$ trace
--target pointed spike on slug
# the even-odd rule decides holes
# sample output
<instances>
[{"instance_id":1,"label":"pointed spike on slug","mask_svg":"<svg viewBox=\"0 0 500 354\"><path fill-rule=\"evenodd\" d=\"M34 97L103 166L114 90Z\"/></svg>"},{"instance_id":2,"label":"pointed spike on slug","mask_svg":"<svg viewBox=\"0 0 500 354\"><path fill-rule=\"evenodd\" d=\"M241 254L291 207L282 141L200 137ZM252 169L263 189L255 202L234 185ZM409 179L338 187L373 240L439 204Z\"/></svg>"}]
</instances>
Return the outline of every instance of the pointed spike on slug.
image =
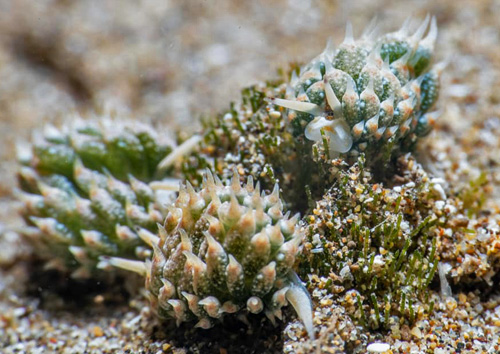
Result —
<instances>
[{"instance_id":1,"label":"pointed spike on slug","mask_svg":"<svg viewBox=\"0 0 500 354\"><path fill-rule=\"evenodd\" d=\"M205 171L204 176L204 181L208 189L212 189L215 188L215 182L214 177L211 171L207 168Z\"/></svg>"},{"instance_id":2,"label":"pointed spike on slug","mask_svg":"<svg viewBox=\"0 0 500 354\"><path fill-rule=\"evenodd\" d=\"M152 246L153 250L153 261L155 265L159 265L163 266L167 261L165 254L163 252L158 245L153 243L151 246ZM150 261L151 260L147 259L146 262Z\"/></svg>"},{"instance_id":3,"label":"pointed spike on slug","mask_svg":"<svg viewBox=\"0 0 500 354\"><path fill-rule=\"evenodd\" d=\"M186 190L190 198L194 198L198 197L198 196L192 185L189 181L186 181Z\"/></svg>"},{"instance_id":4,"label":"pointed spike on slug","mask_svg":"<svg viewBox=\"0 0 500 354\"><path fill-rule=\"evenodd\" d=\"M160 278L160 282L161 281L163 285L161 289L160 287L160 292L164 299L169 299L175 296L176 292L175 286L168 280L164 278Z\"/></svg>"},{"instance_id":5,"label":"pointed spike on slug","mask_svg":"<svg viewBox=\"0 0 500 354\"><path fill-rule=\"evenodd\" d=\"M44 206L44 198L41 196L36 194L32 194L23 192L18 189L14 189L14 196L23 203L25 207L29 210L35 210Z\"/></svg>"},{"instance_id":6,"label":"pointed spike on slug","mask_svg":"<svg viewBox=\"0 0 500 354\"><path fill-rule=\"evenodd\" d=\"M267 213L274 221L278 221L283 218L282 208L283 210L283 205L281 201L282 200L278 200L278 203L274 204L272 207L268 209Z\"/></svg>"},{"instance_id":7,"label":"pointed spike on slug","mask_svg":"<svg viewBox=\"0 0 500 354\"><path fill-rule=\"evenodd\" d=\"M370 134L375 134L378 128L379 114L378 112L374 117L370 118L366 123L365 126L367 130Z\"/></svg>"},{"instance_id":8,"label":"pointed spike on slug","mask_svg":"<svg viewBox=\"0 0 500 354\"><path fill-rule=\"evenodd\" d=\"M270 221L270 217L264 212L263 204L261 199L256 203L254 203L255 211L254 216L256 227L259 229L265 225Z\"/></svg>"},{"instance_id":9,"label":"pointed spike on slug","mask_svg":"<svg viewBox=\"0 0 500 354\"><path fill-rule=\"evenodd\" d=\"M146 259L144 263L145 263L145 267L146 271L145 278L146 288L148 288L152 280L152 266L153 268L152 262L150 259Z\"/></svg>"},{"instance_id":10,"label":"pointed spike on slug","mask_svg":"<svg viewBox=\"0 0 500 354\"><path fill-rule=\"evenodd\" d=\"M154 244L158 245L160 241L160 237L157 236L149 231L145 229L140 227L135 227L136 231L140 238L147 244L152 247L153 243Z\"/></svg>"},{"instance_id":11,"label":"pointed spike on slug","mask_svg":"<svg viewBox=\"0 0 500 354\"><path fill-rule=\"evenodd\" d=\"M376 140L380 140L384 134L384 133L386 129L386 127L382 127L378 129L377 130L374 134L374 136Z\"/></svg>"},{"instance_id":12,"label":"pointed spike on slug","mask_svg":"<svg viewBox=\"0 0 500 354\"><path fill-rule=\"evenodd\" d=\"M298 76L296 71L294 70L292 71L291 80L291 85L294 86L296 82L297 82L299 77Z\"/></svg>"},{"instance_id":13,"label":"pointed spike on slug","mask_svg":"<svg viewBox=\"0 0 500 354\"><path fill-rule=\"evenodd\" d=\"M335 45L334 45L332 37L327 38L327 42L325 48L323 52L326 58L325 59L325 65L331 61L335 52Z\"/></svg>"},{"instance_id":14,"label":"pointed spike on slug","mask_svg":"<svg viewBox=\"0 0 500 354\"><path fill-rule=\"evenodd\" d=\"M181 244L181 249L185 252L192 252L192 244L190 240L188 235L184 229L179 229L180 237L181 237L181 241L180 246Z\"/></svg>"},{"instance_id":15,"label":"pointed spike on slug","mask_svg":"<svg viewBox=\"0 0 500 354\"><path fill-rule=\"evenodd\" d=\"M247 191L249 194L254 192L254 182L253 177L252 175L248 175L246 186L245 186Z\"/></svg>"},{"instance_id":16,"label":"pointed spike on slug","mask_svg":"<svg viewBox=\"0 0 500 354\"><path fill-rule=\"evenodd\" d=\"M240 308L239 306L230 301L225 301L220 310L221 313L230 313L228 314L236 313Z\"/></svg>"},{"instance_id":17,"label":"pointed spike on slug","mask_svg":"<svg viewBox=\"0 0 500 354\"><path fill-rule=\"evenodd\" d=\"M434 65L434 66L432 69L433 73L434 71L438 77L440 77L445 68L448 66L449 62L450 61L442 61L438 63Z\"/></svg>"},{"instance_id":18,"label":"pointed spike on slug","mask_svg":"<svg viewBox=\"0 0 500 354\"><path fill-rule=\"evenodd\" d=\"M337 118L341 118L343 117L342 112L342 106L340 102L336 96L332 88L327 79L326 75L325 74L324 81L324 85L326 98L329 105L333 111L334 113L334 117Z\"/></svg>"},{"instance_id":19,"label":"pointed spike on slug","mask_svg":"<svg viewBox=\"0 0 500 354\"><path fill-rule=\"evenodd\" d=\"M135 261L117 257L112 257L102 256L99 258L102 264L108 264L114 267L120 268L126 270L134 272L142 276L146 276L147 271L145 262L139 261Z\"/></svg>"},{"instance_id":20,"label":"pointed spike on slug","mask_svg":"<svg viewBox=\"0 0 500 354\"><path fill-rule=\"evenodd\" d=\"M282 321L281 308L288 305L288 300L287 302L286 294L289 288L288 286L274 292L274 293L271 301L273 310L275 311L274 314Z\"/></svg>"},{"instance_id":21,"label":"pointed spike on slug","mask_svg":"<svg viewBox=\"0 0 500 354\"><path fill-rule=\"evenodd\" d=\"M214 177L215 183L217 187L222 187L224 186L220 178L216 175Z\"/></svg>"},{"instance_id":22,"label":"pointed spike on slug","mask_svg":"<svg viewBox=\"0 0 500 354\"><path fill-rule=\"evenodd\" d=\"M335 70L334 66L332 64L333 60L333 56L334 52L332 54L332 58L327 58L324 63L325 65L325 76Z\"/></svg>"},{"instance_id":23,"label":"pointed spike on slug","mask_svg":"<svg viewBox=\"0 0 500 354\"><path fill-rule=\"evenodd\" d=\"M232 189L233 193L237 194L241 191L241 187L242 188L240 183L239 174L236 168L233 168L233 175L231 179L231 191Z\"/></svg>"},{"instance_id":24,"label":"pointed spike on slug","mask_svg":"<svg viewBox=\"0 0 500 354\"><path fill-rule=\"evenodd\" d=\"M269 205L273 205L279 202L280 200L280 188L278 184L279 183L275 183L273 190L270 195L266 198Z\"/></svg>"},{"instance_id":25,"label":"pointed spike on slug","mask_svg":"<svg viewBox=\"0 0 500 354\"><path fill-rule=\"evenodd\" d=\"M225 256L225 252L223 247L221 245L209 232L205 231L203 231L203 235L205 236L208 246L207 253L210 257L219 258L217 257Z\"/></svg>"},{"instance_id":26,"label":"pointed spike on slug","mask_svg":"<svg viewBox=\"0 0 500 354\"><path fill-rule=\"evenodd\" d=\"M269 282L275 283L274 282L276 275L276 263L275 261L271 261L270 263L265 266L261 269L261 272L267 280Z\"/></svg>"},{"instance_id":27,"label":"pointed spike on slug","mask_svg":"<svg viewBox=\"0 0 500 354\"><path fill-rule=\"evenodd\" d=\"M25 226L23 229L23 236L27 237L31 240L36 241L40 240L40 237L44 236L43 235L42 231L37 227L31 226Z\"/></svg>"},{"instance_id":28,"label":"pointed spike on slug","mask_svg":"<svg viewBox=\"0 0 500 354\"><path fill-rule=\"evenodd\" d=\"M286 87L285 96L284 98L290 100L295 100L295 90L294 88L296 84L297 86L297 80L293 81L293 78ZM271 100L269 99L265 99L265 100L268 104L272 104Z\"/></svg>"},{"instance_id":29,"label":"pointed spike on slug","mask_svg":"<svg viewBox=\"0 0 500 354\"><path fill-rule=\"evenodd\" d=\"M217 193L216 189L212 189L211 191L210 189L210 202L204 212L205 215L217 215L220 209L220 207L222 203Z\"/></svg>"},{"instance_id":30,"label":"pointed spike on slug","mask_svg":"<svg viewBox=\"0 0 500 354\"><path fill-rule=\"evenodd\" d=\"M269 253L271 248L270 242L268 236L262 231L252 237L251 242L251 243L254 248L256 254L261 255L265 255Z\"/></svg>"},{"instance_id":31,"label":"pointed spike on slug","mask_svg":"<svg viewBox=\"0 0 500 354\"><path fill-rule=\"evenodd\" d=\"M397 131L399 128L400 127L396 125L396 126L389 127L389 128L385 130L385 134L384 135L386 139L388 139L393 136Z\"/></svg>"},{"instance_id":32,"label":"pointed spike on slug","mask_svg":"<svg viewBox=\"0 0 500 354\"><path fill-rule=\"evenodd\" d=\"M255 221L254 212L250 207L241 218L238 223L238 225L237 229L240 230L241 234L246 236L254 234L256 229Z\"/></svg>"},{"instance_id":33,"label":"pointed spike on slug","mask_svg":"<svg viewBox=\"0 0 500 354\"><path fill-rule=\"evenodd\" d=\"M149 217L150 220L157 223L163 221L164 219L164 215L161 211L157 210L156 206L152 203L151 202L148 206L147 213Z\"/></svg>"},{"instance_id":34,"label":"pointed spike on slug","mask_svg":"<svg viewBox=\"0 0 500 354\"><path fill-rule=\"evenodd\" d=\"M213 327L213 325L212 321L208 318L204 317L205 318L202 318L196 323L194 327L196 328L209 329Z\"/></svg>"},{"instance_id":35,"label":"pointed spike on slug","mask_svg":"<svg viewBox=\"0 0 500 354\"><path fill-rule=\"evenodd\" d=\"M197 316L201 315L200 314L200 300L198 296L183 291L181 294L187 301L189 310L195 314Z\"/></svg>"},{"instance_id":36,"label":"pointed spike on slug","mask_svg":"<svg viewBox=\"0 0 500 354\"><path fill-rule=\"evenodd\" d=\"M49 123L50 124L46 124L43 130L43 134L45 138L46 139L50 141L51 140L63 140L65 139L65 135L57 128L53 125Z\"/></svg>"},{"instance_id":37,"label":"pointed spike on slug","mask_svg":"<svg viewBox=\"0 0 500 354\"><path fill-rule=\"evenodd\" d=\"M314 63L311 69L311 71L314 75L314 77L320 78L322 77L321 70L321 63L319 59L318 61L319 57Z\"/></svg>"},{"instance_id":38,"label":"pointed spike on slug","mask_svg":"<svg viewBox=\"0 0 500 354\"><path fill-rule=\"evenodd\" d=\"M181 183L180 187L179 185L178 203L181 204L187 204L189 200L189 196L186 185L185 183Z\"/></svg>"},{"instance_id":39,"label":"pointed spike on slug","mask_svg":"<svg viewBox=\"0 0 500 354\"><path fill-rule=\"evenodd\" d=\"M426 37L420 42L420 45L433 51L436 39L437 39L438 31L437 22L435 16L433 16L431 20L430 28L428 33Z\"/></svg>"},{"instance_id":40,"label":"pointed spike on slug","mask_svg":"<svg viewBox=\"0 0 500 354\"><path fill-rule=\"evenodd\" d=\"M235 259L233 255L230 254L228 258L230 259L226 268L226 273L228 290L233 294L238 293L243 290L244 286L244 275L243 268L239 262Z\"/></svg>"},{"instance_id":41,"label":"pointed spike on slug","mask_svg":"<svg viewBox=\"0 0 500 354\"><path fill-rule=\"evenodd\" d=\"M354 44L354 39L352 23L348 20L346 23L345 35L344 40L342 44L346 44L350 45Z\"/></svg>"},{"instance_id":42,"label":"pointed spike on slug","mask_svg":"<svg viewBox=\"0 0 500 354\"><path fill-rule=\"evenodd\" d=\"M286 215L279 223L280 228L282 233L287 237L291 235L295 232L295 229L299 219L300 219L300 215L301 214L297 213L290 219L288 219Z\"/></svg>"},{"instance_id":43,"label":"pointed spike on slug","mask_svg":"<svg viewBox=\"0 0 500 354\"><path fill-rule=\"evenodd\" d=\"M16 157L19 162L23 164L29 164L33 159L33 152L32 147L31 145L24 142L18 141L17 141L15 147L16 145Z\"/></svg>"},{"instance_id":44,"label":"pointed spike on slug","mask_svg":"<svg viewBox=\"0 0 500 354\"><path fill-rule=\"evenodd\" d=\"M257 181L257 182L254 189L254 198L258 198L260 201L260 181Z\"/></svg>"},{"instance_id":45,"label":"pointed spike on slug","mask_svg":"<svg viewBox=\"0 0 500 354\"><path fill-rule=\"evenodd\" d=\"M83 263L85 263L89 261L89 258L87 252L83 247L73 246L69 246L68 248L70 252L78 262Z\"/></svg>"},{"instance_id":46,"label":"pointed spike on slug","mask_svg":"<svg viewBox=\"0 0 500 354\"><path fill-rule=\"evenodd\" d=\"M188 264L195 269L195 268L199 271L203 271L206 269L206 265L199 257L195 255L190 251L183 251L184 256L185 254L186 260L186 264Z\"/></svg>"},{"instance_id":47,"label":"pointed spike on slug","mask_svg":"<svg viewBox=\"0 0 500 354\"><path fill-rule=\"evenodd\" d=\"M413 81L413 85L418 85L418 86L420 90L421 85L425 78L425 75L422 75L418 77L414 80Z\"/></svg>"},{"instance_id":48,"label":"pointed spike on slug","mask_svg":"<svg viewBox=\"0 0 500 354\"><path fill-rule=\"evenodd\" d=\"M378 28L378 18L376 14L370 21L363 31L361 38L365 39L366 40L372 40L375 38L373 38L377 32Z\"/></svg>"},{"instance_id":49,"label":"pointed spike on slug","mask_svg":"<svg viewBox=\"0 0 500 354\"><path fill-rule=\"evenodd\" d=\"M70 277L74 279L87 279L91 277L91 274L88 268L83 266L81 266L71 273Z\"/></svg>"},{"instance_id":50,"label":"pointed spike on slug","mask_svg":"<svg viewBox=\"0 0 500 354\"><path fill-rule=\"evenodd\" d=\"M430 15L428 14L427 14L424 20L413 35L409 40L413 45L415 48L423 37L428 27L430 19Z\"/></svg>"},{"instance_id":51,"label":"pointed spike on slug","mask_svg":"<svg viewBox=\"0 0 500 354\"><path fill-rule=\"evenodd\" d=\"M45 183L41 181L38 181L37 186L40 191L41 195L46 198L48 197L52 194L57 194L59 192L61 191L56 188L52 187Z\"/></svg>"},{"instance_id":52,"label":"pointed spike on slug","mask_svg":"<svg viewBox=\"0 0 500 354\"><path fill-rule=\"evenodd\" d=\"M157 225L159 233L159 237L162 242L165 242L167 237L168 237L167 231L165 230L164 226L158 223L157 224Z\"/></svg>"},{"instance_id":53,"label":"pointed spike on slug","mask_svg":"<svg viewBox=\"0 0 500 354\"><path fill-rule=\"evenodd\" d=\"M407 37L409 33L412 20L412 16L411 15L406 18L401 27L397 32L400 36Z\"/></svg>"},{"instance_id":54,"label":"pointed spike on slug","mask_svg":"<svg viewBox=\"0 0 500 354\"><path fill-rule=\"evenodd\" d=\"M172 308L174 312L174 318L175 316L177 326L178 326L183 322L186 320L186 306L183 300L172 299L167 301L170 306L172 306Z\"/></svg>"},{"instance_id":55,"label":"pointed spike on slug","mask_svg":"<svg viewBox=\"0 0 500 354\"><path fill-rule=\"evenodd\" d=\"M137 234L132 231L128 226L125 226L117 224L115 227L115 232L119 239L126 242L129 241L137 240L138 239Z\"/></svg>"},{"instance_id":56,"label":"pointed spike on slug","mask_svg":"<svg viewBox=\"0 0 500 354\"><path fill-rule=\"evenodd\" d=\"M352 77L348 77L347 81L346 90L344 96L349 95L355 95L357 98L358 96L356 85L353 78Z\"/></svg>"},{"instance_id":57,"label":"pointed spike on slug","mask_svg":"<svg viewBox=\"0 0 500 354\"><path fill-rule=\"evenodd\" d=\"M106 246L103 239L103 235L101 232L94 230L81 230L80 233L86 245L92 248L96 248L101 249L99 248L107 247Z\"/></svg>"},{"instance_id":58,"label":"pointed spike on slug","mask_svg":"<svg viewBox=\"0 0 500 354\"><path fill-rule=\"evenodd\" d=\"M361 94L360 97L371 96L375 95L374 88L373 90L374 84L373 80L374 81L372 77L371 76L367 85Z\"/></svg>"},{"instance_id":59,"label":"pointed spike on slug","mask_svg":"<svg viewBox=\"0 0 500 354\"><path fill-rule=\"evenodd\" d=\"M292 272L292 283L287 292L286 293L286 297L288 301L292 306L303 323L306 330L311 340L315 339L314 327L313 322L313 317L312 302L309 294L305 288L301 283L296 274Z\"/></svg>"},{"instance_id":60,"label":"pointed spike on slug","mask_svg":"<svg viewBox=\"0 0 500 354\"><path fill-rule=\"evenodd\" d=\"M60 259L53 259L49 261L43 266L43 270L56 270L63 271L67 270L67 269L64 264L64 262ZM105 269L106 271L106 267L101 269Z\"/></svg>"},{"instance_id":61,"label":"pointed spike on slug","mask_svg":"<svg viewBox=\"0 0 500 354\"><path fill-rule=\"evenodd\" d=\"M234 192L231 191L230 195L230 199L229 206L227 209L219 209L219 216L224 223L226 225L226 221L230 223L234 222L240 219L242 215L243 211L243 209L240 205L234 193ZM225 210L226 214L220 214L224 212Z\"/></svg>"},{"instance_id":62,"label":"pointed spike on slug","mask_svg":"<svg viewBox=\"0 0 500 354\"><path fill-rule=\"evenodd\" d=\"M389 57L386 57L383 62L382 69L381 68L382 74L392 73L390 74L394 75L391 70L390 66Z\"/></svg>"},{"instance_id":63,"label":"pointed spike on slug","mask_svg":"<svg viewBox=\"0 0 500 354\"><path fill-rule=\"evenodd\" d=\"M303 238L303 234L301 233L296 235L291 239L283 244L279 249L277 259L278 263L277 265L280 271L289 267L293 266L294 262L295 262L296 256L299 250L300 243L301 243Z\"/></svg>"},{"instance_id":64,"label":"pointed spike on slug","mask_svg":"<svg viewBox=\"0 0 500 354\"><path fill-rule=\"evenodd\" d=\"M301 112L317 115L321 112L321 107L313 103L307 102L296 101L288 100L278 98L274 98L270 100L274 104L286 108Z\"/></svg>"},{"instance_id":65,"label":"pointed spike on slug","mask_svg":"<svg viewBox=\"0 0 500 354\"><path fill-rule=\"evenodd\" d=\"M365 121L360 121L359 123L355 124L353 128L352 129L353 138L356 139L360 138L364 130Z\"/></svg>"},{"instance_id":66,"label":"pointed spike on slug","mask_svg":"<svg viewBox=\"0 0 500 354\"><path fill-rule=\"evenodd\" d=\"M64 231L60 231L58 227L60 225L56 219L52 218L43 218L30 216L29 220L34 223L39 230L44 234L50 236L51 239L55 239L59 242L66 243L70 244L71 240L71 235Z\"/></svg>"},{"instance_id":67,"label":"pointed spike on slug","mask_svg":"<svg viewBox=\"0 0 500 354\"><path fill-rule=\"evenodd\" d=\"M182 209L176 208L175 206L171 205L167 205L168 214L165 220L165 227L161 226L164 230L166 234L167 233L171 232L178 226L182 219Z\"/></svg>"},{"instance_id":68,"label":"pointed spike on slug","mask_svg":"<svg viewBox=\"0 0 500 354\"><path fill-rule=\"evenodd\" d=\"M215 297L213 296L209 296L199 301L199 304L203 306L204 309L209 316L213 318L220 318L221 316L220 307L221 309L221 304L219 300Z\"/></svg>"},{"instance_id":69,"label":"pointed spike on slug","mask_svg":"<svg viewBox=\"0 0 500 354\"><path fill-rule=\"evenodd\" d=\"M384 62L381 56L381 53L382 43L380 42L375 45L375 46L371 51L367 59L367 65L371 65L377 68L381 68L382 67Z\"/></svg>"},{"instance_id":70,"label":"pointed spike on slug","mask_svg":"<svg viewBox=\"0 0 500 354\"><path fill-rule=\"evenodd\" d=\"M300 219L300 213L295 213L297 214L294 214L292 218L291 217L290 222L294 222L292 223L297 224Z\"/></svg>"},{"instance_id":71,"label":"pointed spike on slug","mask_svg":"<svg viewBox=\"0 0 500 354\"><path fill-rule=\"evenodd\" d=\"M262 301L259 297L253 296L247 300L247 308L250 313L257 314L261 312L264 308L264 305Z\"/></svg>"},{"instance_id":72,"label":"pointed spike on slug","mask_svg":"<svg viewBox=\"0 0 500 354\"><path fill-rule=\"evenodd\" d=\"M279 247L284 243L285 239L283 235L281 229L281 225L283 224L277 224L273 226L269 225L268 225L265 230L271 243L272 247Z\"/></svg>"},{"instance_id":73,"label":"pointed spike on slug","mask_svg":"<svg viewBox=\"0 0 500 354\"><path fill-rule=\"evenodd\" d=\"M409 118L400 126L400 131L403 135L407 133L410 129L410 127L412 120L413 119Z\"/></svg>"},{"instance_id":74,"label":"pointed spike on slug","mask_svg":"<svg viewBox=\"0 0 500 354\"><path fill-rule=\"evenodd\" d=\"M208 232L212 235L217 236L223 233L224 229L224 228L222 224L218 218L213 217L213 216L208 214L204 214L203 217L204 218L209 222Z\"/></svg>"}]
</instances>

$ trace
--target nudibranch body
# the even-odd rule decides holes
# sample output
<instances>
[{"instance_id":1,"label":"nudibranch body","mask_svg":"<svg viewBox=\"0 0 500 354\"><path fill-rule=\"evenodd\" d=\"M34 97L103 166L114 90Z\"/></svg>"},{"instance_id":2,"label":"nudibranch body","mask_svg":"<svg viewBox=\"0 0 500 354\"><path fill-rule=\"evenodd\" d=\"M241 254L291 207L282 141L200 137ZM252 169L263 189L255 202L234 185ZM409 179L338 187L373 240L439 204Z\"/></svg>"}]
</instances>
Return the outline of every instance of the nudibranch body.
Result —
<instances>
[{"instance_id":1,"label":"nudibranch body","mask_svg":"<svg viewBox=\"0 0 500 354\"><path fill-rule=\"evenodd\" d=\"M400 149L402 145L411 146L418 138L429 133L437 116L437 112L431 112L438 97L439 77L444 65L440 64L431 67L432 56L437 35L437 27L435 19L428 16L413 35L409 35L409 20L405 23L399 31L387 34L375 40L375 25L370 25L359 39L354 40L351 27L348 23L344 42L335 50L329 45L322 53L301 69L300 74L292 76L285 99L276 98L272 100L274 104L288 109L288 118L290 129L295 136L304 136L309 140L317 142L327 138L330 154L348 153L356 155L369 149L379 149L381 145L391 145L391 150Z\"/></svg>"},{"instance_id":2,"label":"nudibranch body","mask_svg":"<svg viewBox=\"0 0 500 354\"><path fill-rule=\"evenodd\" d=\"M171 179L169 169L160 170L159 164L166 157L176 156L178 147L168 131L158 135L150 126L130 120L102 118L93 120L85 120L78 118L60 128L48 125L42 133L36 133L32 145L19 146L19 159L21 166L18 172L20 190L16 193L23 204L22 215L29 226L22 230L42 258L50 258L50 266L72 270L75 277L89 276L94 270L100 255L119 255L132 258L144 258L152 253L138 235L136 226L153 231L157 229L156 223L161 222L166 211L165 205L173 200L179 181Z\"/></svg>"},{"instance_id":3,"label":"nudibranch body","mask_svg":"<svg viewBox=\"0 0 500 354\"><path fill-rule=\"evenodd\" d=\"M254 185L251 175L246 185L240 185L239 174L235 170L233 178L225 185L208 171L205 175L202 188L197 192L188 182L180 189L178 199L170 206L164 224L159 226L158 236L145 230L139 233L154 251L151 262L132 261L120 258L102 258L103 262L139 273L146 276L146 285L153 307L161 317L175 319L178 324L189 321L195 321L197 327L208 328L229 314L263 313L272 321L282 318L282 308L289 303L294 307L309 333L313 338L312 305L308 294L293 270L304 232L298 223L298 214L292 217L284 213L278 185L268 194L260 191L259 183Z\"/></svg>"}]
</instances>

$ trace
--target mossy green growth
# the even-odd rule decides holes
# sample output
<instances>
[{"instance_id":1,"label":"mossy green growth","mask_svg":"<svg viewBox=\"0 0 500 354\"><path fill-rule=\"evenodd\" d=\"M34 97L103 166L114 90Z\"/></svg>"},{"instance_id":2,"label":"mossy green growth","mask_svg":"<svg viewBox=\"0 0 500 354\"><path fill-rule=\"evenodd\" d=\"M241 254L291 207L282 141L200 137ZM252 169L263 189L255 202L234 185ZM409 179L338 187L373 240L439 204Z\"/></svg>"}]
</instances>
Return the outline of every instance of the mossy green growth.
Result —
<instances>
[{"instance_id":1,"label":"mossy green growth","mask_svg":"<svg viewBox=\"0 0 500 354\"><path fill-rule=\"evenodd\" d=\"M20 151L19 158L21 165L18 174L20 190L19 197L24 204L21 213L29 226L22 231L37 248L37 254L42 258L49 258L53 264L76 271L75 275L88 275L92 270L100 254L117 255L130 258L141 258L151 253L135 231L136 226L155 231L157 222L163 221L164 204L168 199L168 193L154 191L148 183L165 177L170 171L160 171L157 167L161 160L172 151L175 142L166 136L160 137L148 126L131 121L102 119L90 121L79 120L59 129L49 126L35 138L32 146Z\"/></svg>"},{"instance_id":2,"label":"mossy green growth","mask_svg":"<svg viewBox=\"0 0 500 354\"><path fill-rule=\"evenodd\" d=\"M436 227L439 218L432 214L432 206L437 197L427 176L423 171L409 183L390 188L373 182L370 172L364 168L364 160L362 156L348 171L341 171L335 184L316 205L312 213L304 218L309 230L302 254L300 275L305 279L312 274L329 278L327 283L331 292L355 297L356 306L350 315L369 328L390 328L393 323L403 318L411 323L434 305L427 301L427 290L434 277L438 265Z\"/></svg>"}]
</instances>

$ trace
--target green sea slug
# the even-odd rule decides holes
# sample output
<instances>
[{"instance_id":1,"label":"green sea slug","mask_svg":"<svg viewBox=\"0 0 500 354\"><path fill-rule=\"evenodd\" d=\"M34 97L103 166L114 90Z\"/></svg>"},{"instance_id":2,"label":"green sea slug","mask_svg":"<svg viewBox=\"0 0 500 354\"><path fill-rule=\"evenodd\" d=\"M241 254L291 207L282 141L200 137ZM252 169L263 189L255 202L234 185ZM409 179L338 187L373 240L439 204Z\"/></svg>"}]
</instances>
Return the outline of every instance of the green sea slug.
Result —
<instances>
[{"instance_id":1,"label":"green sea slug","mask_svg":"<svg viewBox=\"0 0 500 354\"><path fill-rule=\"evenodd\" d=\"M314 336L312 326L312 306L308 293L302 286L293 269L303 237L303 230L298 226L299 215L289 217L289 213L284 214L278 184L270 194L261 193L259 183L255 184L251 175L246 184L241 185L236 170L232 179L225 185L208 171L205 175L202 187L197 192L188 181L182 187L174 204L170 206L164 224L160 224L158 236L146 230L140 231L153 250L152 260L144 262L115 258L102 257L102 265L109 264L137 272L146 277L146 285L153 307L161 317L174 319L179 323L187 321L196 321L196 327L208 328L229 314L238 313L263 313L272 321L282 318L282 307L291 303L303 321L310 336Z\"/></svg>"},{"instance_id":2,"label":"green sea slug","mask_svg":"<svg viewBox=\"0 0 500 354\"><path fill-rule=\"evenodd\" d=\"M145 258L152 252L138 235L137 227L155 232L157 222L161 222L166 211L165 206L175 198L175 192L178 188L178 180L165 179L172 172L168 169L159 169L158 165L163 159L177 154L176 141L166 132L159 135L149 126L131 121L104 119L87 121L78 119L60 129L48 125L44 132L35 136L33 144L19 149L20 168L18 174L20 190L17 195L23 203L21 214L29 226L22 231L39 250L38 254L43 258L48 258L52 266L72 270L75 276L88 276L93 270L99 255L118 255L131 258Z\"/></svg>"},{"instance_id":3,"label":"green sea slug","mask_svg":"<svg viewBox=\"0 0 500 354\"><path fill-rule=\"evenodd\" d=\"M327 139L330 158L339 155L355 156L365 152L368 164L377 163L381 158L385 162L399 151L408 151L420 137L429 133L437 116L433 109L438 96L440 74L443 68L442 64L431 66L437 31L436 19L428 16L413 35L409 35L409 20L396 32L387 34L376 39L374 26L368 26L361 38L354 40L351 24L347 25L345 39L336 50L329 45L326 50L302 68L297 76L295 71L288 86L285 98L272 98L271 102L278 106L288 108L288 127L295 137L304 137L308 140L321 143Z\"/></svg>"}]
</instances>

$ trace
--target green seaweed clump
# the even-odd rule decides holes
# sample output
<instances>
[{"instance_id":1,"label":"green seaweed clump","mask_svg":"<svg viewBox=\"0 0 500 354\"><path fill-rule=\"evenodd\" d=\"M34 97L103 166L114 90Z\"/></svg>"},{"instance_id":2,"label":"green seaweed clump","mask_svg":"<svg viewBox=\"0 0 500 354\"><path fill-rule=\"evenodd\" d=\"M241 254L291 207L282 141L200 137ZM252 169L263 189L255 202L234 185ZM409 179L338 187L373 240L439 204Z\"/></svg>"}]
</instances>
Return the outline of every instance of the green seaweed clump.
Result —
<instances>
[{"instance_id":1,"label":"green seaweed clump","mask_svg":"<svg viewBox=\"0 0 500 354\"><path fill-rule=\"evenodd\" d=\"M440 198L426 174L421 170L407 183L390 188L373 182L369 170L364 168L363 156L349 170L341 172L336 183L317 204L312 213L303 219L308 225L308 232L301 259L301 275L305 278L312 275L328 278L326 285L330 292L343 295L343 304L352 317L368 328L389 328L402 318L413 323L423 312L431 310L433 304L428 302L428 288L438 267L437 240L437 225L440 221L432 212L434 202Z\"/></svg>"}]
</instances>

